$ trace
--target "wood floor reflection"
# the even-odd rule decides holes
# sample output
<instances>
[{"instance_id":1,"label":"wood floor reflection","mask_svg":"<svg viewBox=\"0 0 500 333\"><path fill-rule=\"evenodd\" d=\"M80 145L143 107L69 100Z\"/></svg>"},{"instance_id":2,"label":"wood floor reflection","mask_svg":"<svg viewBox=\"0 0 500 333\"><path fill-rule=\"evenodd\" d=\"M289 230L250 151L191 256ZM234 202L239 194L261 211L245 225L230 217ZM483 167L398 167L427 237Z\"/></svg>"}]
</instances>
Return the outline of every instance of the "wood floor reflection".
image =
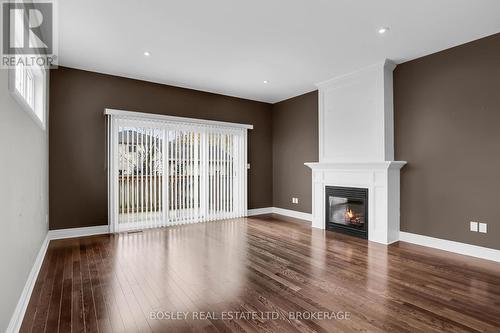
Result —
<instances>
[{"instance_id":1,"label":"wood floor reflection","mask_svg":"<svg viewBox=\"0 0 500 333\"><path fill-rule=\"evenodd\" d=\"M21 328L22 332L265 332L500 332L500 264L400 242L389 247L327 231L312 229L306 223L278 220L271 216L170 227L129 234L125 233L55 241L51 241Z\"/></svg>"}]
</instances>

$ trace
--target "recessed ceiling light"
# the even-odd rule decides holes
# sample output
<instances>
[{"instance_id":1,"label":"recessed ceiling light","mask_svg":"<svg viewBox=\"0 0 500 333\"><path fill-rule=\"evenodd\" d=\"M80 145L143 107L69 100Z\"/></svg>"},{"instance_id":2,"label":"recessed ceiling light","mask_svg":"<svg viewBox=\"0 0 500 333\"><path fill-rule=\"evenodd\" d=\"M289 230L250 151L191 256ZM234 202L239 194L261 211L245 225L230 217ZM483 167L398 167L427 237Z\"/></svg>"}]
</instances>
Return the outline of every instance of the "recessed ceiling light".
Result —
<instances>
[{"instance_id":1,"label":"recessed ceiling light","mask_svg":"<svg viewBox=\"0 0 500 333\"><path fill-rule=\"evenodd\" d=\"M142 54L144 54L144 56L150 56L150 52L146 51Z\"/></svg>"},{"instance_id":2,"label":"recessed ceiling light","mask_svg":"<svg viewBox=\"0 0 500 333\"><path fill-rule=\"evenodd\" d=\"M268 84L270 82L268 80L264 80L263 82L264 84Z\"/></svg>"},{"instance_id":3,"label":"recessed ceiling light","mask_svg":"<svg viewBox=\"0 0 500 333\"><path fill-rule=\"evenodd\" d=\"M390 30L389 27L381 27L380 29L379 27L378 33L380 34L384 34L388 32Z\"/></svg>"}]
</instances>

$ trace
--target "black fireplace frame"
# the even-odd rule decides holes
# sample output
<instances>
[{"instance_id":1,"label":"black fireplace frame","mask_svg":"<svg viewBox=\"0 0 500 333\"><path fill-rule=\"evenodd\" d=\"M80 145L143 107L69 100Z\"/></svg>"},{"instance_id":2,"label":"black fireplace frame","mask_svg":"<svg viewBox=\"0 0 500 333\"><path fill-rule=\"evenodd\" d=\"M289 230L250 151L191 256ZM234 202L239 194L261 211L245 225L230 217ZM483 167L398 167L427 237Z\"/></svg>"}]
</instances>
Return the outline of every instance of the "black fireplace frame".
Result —
<instances>
[{"instance_id":1,"label":"black fireplace frame","mask_svg":"<svg viewBox=\"0 0 500 333\"><path fill-rule=\"evenodd\" d=\"M368 239L368 225L369 221L368 216L368 188L347 187L329 186L325 186L325 227L327 230L339 232L364 239ZM364 206L365 210L365 222L363 230L351 228L342 224L331 222L329 222L329 196L346 197L356 199L363 199L365 204Z\"/></svg>"}]
</instances>

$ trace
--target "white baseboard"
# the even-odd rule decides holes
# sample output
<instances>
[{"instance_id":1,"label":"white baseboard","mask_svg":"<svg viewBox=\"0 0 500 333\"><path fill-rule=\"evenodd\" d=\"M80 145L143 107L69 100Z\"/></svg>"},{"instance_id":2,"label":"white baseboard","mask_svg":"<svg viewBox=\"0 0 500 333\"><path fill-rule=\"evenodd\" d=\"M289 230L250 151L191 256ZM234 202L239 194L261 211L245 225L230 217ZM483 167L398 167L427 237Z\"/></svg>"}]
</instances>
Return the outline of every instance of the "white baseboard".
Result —
<instances>
[{"instance_id":1,"label":"white baseboard","mask_svg":"<svg viewBox=\"0 0 500 333\"><path fill-rule=\"evenodd\" d=\"M308 221L312 221L312 214L286 209L275 207L265 207L267 208L252 209L248 210L247 216L253 216L257 215L270 214L272 213L285 216L304 220Z\"/></svg>"},{"instance_id":2,"label":"white baseboard","mask_svg":"<svg viewBox=\"0 0 500 333\"><path fill-rule=\"evenodd\" d=\"M273 213L276 214L290 217L304 220L308 221L312 221L312 214L286 209L275 207L273 207Z\"/></svg>"},{"instance_id":3,"label":"white baseboard","mask_svg":"<svg viewBox=\"0 0 500 333\"><path fill-rule=\"evenodd\" d=\"M247 212L247 216L253 216L260 215L269 214L273 213L273 207L265 207L267 208L249 209Z\"/></svg>"},{"instance_id":4,"label":"white baseboard","mask_svg":"<svg viewBox=\"0 0 500 333\"><path fill-rule=\"evenodd\" d=\"M49 230L48 235L50 240L62 239L94 235L105 234L109 233L109 229L108 225L104 225L100 226L96 226L77 228L73 228L53 230Z\"/></svg>"},{"instance_id":5,"label":"white baseboard","mask_svg":"<svg viewBox=\"0 0 500 333\"><path fill-rule=\"evenodd\" d=\"M399 238L402 241L415 244L429 247L447 251L479 258L500 262L500 250L493 249L469 244L453 241L430 237L401 231Z\"/></svg>"},{"instance_id":6,"label":"white baseboard","mask_svg":"<svg viewBox=\"0 0 500 333\"><path fill-rule=\"evenodd\" d=\"M31 297L31 295L46 253L50 239L48 233L44 240L38 253L32 268L28 276L27 280L23 289L20 297L10 321L8 326L5 333L15 333L19 332L25 313Z\"/></svg>"}]
</instances>

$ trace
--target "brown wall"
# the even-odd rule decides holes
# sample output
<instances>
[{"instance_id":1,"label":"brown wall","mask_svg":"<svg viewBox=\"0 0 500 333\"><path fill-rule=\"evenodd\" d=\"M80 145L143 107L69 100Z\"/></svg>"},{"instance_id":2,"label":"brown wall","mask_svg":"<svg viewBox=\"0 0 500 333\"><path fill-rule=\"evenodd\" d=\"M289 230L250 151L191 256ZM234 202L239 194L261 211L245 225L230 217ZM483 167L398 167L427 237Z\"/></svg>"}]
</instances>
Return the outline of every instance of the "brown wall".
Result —
<instances>
[{"instance_id":1,"label":"brown wall","mask_svg":"<svg viewBox=\"0 0 500 333\"><path fill-rule=\"evenodd\" d=\"M51 70L49 136L49 177L50 229L92 226L107 224L107 189L105 163L105 125L103 112L105 108L111 108L143 112L253 124L255 129L249 131L249 162L251 166L249 173L249 208L272 207L272 105L253 101L113 76L67 68Z\"/></svg>"},{"instance_id":2,"label":"brown wall","mask_svg":"<svg viewBox=\"0 0 500 333\"><path fill-rule=\"evenodd\" d=\"M311 171L303 162L318 162L318 92L314 91L309 93L280 102L273 105L273 205L276 207L310 213L312 212L311 207L312 188L311 181ZM296 197L300 200L298 204L292 204L292 197Z\"/></svg>"},{"instance_id":3,"label":"brown wall","mask_svg":"<svg viewBox=\"0 0 500 333\"><path fill-rule=\"evenodd\" d=\"M399 65L394 72L396 159L410 162L402 169L401 184L401 229L408 232L500 249L500 175L500 33L480 40ZM488 234L469 232L470 220L488 223Z\"/></svg>"}]
</instances>

